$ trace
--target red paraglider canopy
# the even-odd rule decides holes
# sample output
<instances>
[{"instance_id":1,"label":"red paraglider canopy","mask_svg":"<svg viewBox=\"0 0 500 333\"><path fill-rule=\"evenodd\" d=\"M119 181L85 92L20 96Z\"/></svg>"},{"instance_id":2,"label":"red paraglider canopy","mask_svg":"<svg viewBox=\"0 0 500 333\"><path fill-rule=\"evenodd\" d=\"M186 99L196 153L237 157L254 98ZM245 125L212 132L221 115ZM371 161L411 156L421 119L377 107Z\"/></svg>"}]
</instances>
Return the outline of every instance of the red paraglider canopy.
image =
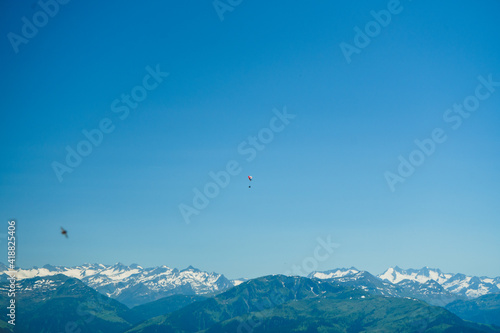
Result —
<instances>
[{"instance_id":1,"label":"red paraglider canopy","mask_svg":"<svg viewBox=\"0 0 500 333\"><path fill-rule=\"evenodd\" d=\"M252 180L252 176L248 176L248 179L251 181Z\"/></svg>"}]
</instances>

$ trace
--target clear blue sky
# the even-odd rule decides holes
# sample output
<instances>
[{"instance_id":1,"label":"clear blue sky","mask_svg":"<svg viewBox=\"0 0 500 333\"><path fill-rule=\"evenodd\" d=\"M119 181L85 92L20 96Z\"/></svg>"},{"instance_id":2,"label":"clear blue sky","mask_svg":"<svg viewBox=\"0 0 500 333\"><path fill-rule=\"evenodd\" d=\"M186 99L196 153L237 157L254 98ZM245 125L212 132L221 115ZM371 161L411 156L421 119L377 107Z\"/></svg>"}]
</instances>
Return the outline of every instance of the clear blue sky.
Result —
<instances>
[{"instance_id":1,"label":"clear blue sky","mask_svg":"<svg viewBox=\"0 0 500 333\"><path fill-rule=\"evenodd\" d=\"M346 60L340 43L355 44L356 26L362 29L375 18L369 13L387 8L391 1L242 2L220 18L211 1L184 2L150 1L93 3L70 1L49 18L35 1L8 1L0 3L0 61L1 118L0 213L5 235L9 218L17 218L17 262L20 267L49 264L73 266L88 262L160 265L182 268L190 265L236 278L284 272L314 255L318 237L330 238L341 246L317 266L319 270L354 266L377 274L395 264L405 268L438 267L445 271L500 277L500 129L500 87L489 87L493 90L457 129L443 119L447 109L475 94L479 75L500 82L499 1L402 1L388 24L373 33L370 43ZM242 171L186 225L178 205L192 205L194 191L210 182L209 172L223 170L231 159L238 162ZM416 147L414 140L428 139L435 128L442 128L446 137L404 183L397 183L392 192L383 174L397 172L400 155L407 158ZM53 162L65 163L67 145L75 149L85 137L81 131L98 128L102 119L109 119L114 127L72 173L64 173L60 183L52 167ZM241 143L268 127L276 109L284 109L297 116L249 162L237 149ZM155 66L170 74L122 120L110 105L132 91ZM22 38L24 18L40 25L35 36L12 43L13 33ZM60 234L60 225L68 230L68 240ZM254 176L250 190L248 175Z\"/></svg>"}]
</instances>

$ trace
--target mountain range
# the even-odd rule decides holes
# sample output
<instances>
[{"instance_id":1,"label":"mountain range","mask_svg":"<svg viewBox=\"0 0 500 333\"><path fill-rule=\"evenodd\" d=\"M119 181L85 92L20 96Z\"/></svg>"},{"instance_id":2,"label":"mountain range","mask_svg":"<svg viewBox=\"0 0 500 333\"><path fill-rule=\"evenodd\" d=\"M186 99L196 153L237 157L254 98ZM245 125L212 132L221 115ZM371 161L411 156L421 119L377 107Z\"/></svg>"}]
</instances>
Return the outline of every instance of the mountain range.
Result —
<instances>
[{"instance_id":1,"label":"mountain range","mask_svg":"<svg viewBox=\"0 0 500 333\"><path fill-rule=\"evenodd\" d=\"M448 331L452 332L499 332L494 328L466 322L442 308L432 307L421 301L414 299L375 296L361 290L343 286L332 282L295 276L272 275L250 280L205 301L193 303L177 311L145 321L127 332L133 333L162 332L288 332L359 332L363 331L404 332Z\"/></svg>"},{"instance_id":2,"label":"mountain range","mask_svg":"<svg viewBox=\"0 0 500 333\"><path fill-rule=\"evenodd\" d=\"M374 294L398 297L413 297L425 301L430 304L434 305L443 306L453 301L460 300L468 300L477 297L489 294L500 293L500 277L495 278L468 276L461 274L447 274L443 273L438 269L433 269L426 267L418 270L414 269L404 270L398 267L390 268L378 276L374 276L368 272L364 271L360 271L353 267L348 269L344 268L327 271L310 273L307 277L312 278L336 281L345 284L362 289Z\"/></svg>"},{"instance_id":3,"label":"mountain range","mask_svg":"<svg viewBox=\"0 0 500 333\"><path fill-rule=\"evenodd\" d=\"M500 297L500 278L480 277L443 273L438 269L423 268L419 270L394 267L377 276L353 267L312 273L305 277L270 276L256 279L229 280L221 274L204 272L190 266L182 271L164 266L144 268L136 264L128 266L119 263L114 265L88 264L72 267L46 265L41 268L17 269L19 311L20 331L48 332L68 321L78 326L81 332L123 332L127 330L134 332L220 332L233 330L246 322L259 318L259 328L254 327L254 332L264 329L276 328L276 318L290 326L290 331L297 331L298 319L308 322L311 328L317 326L333 332L358 326L371 329L380 325L388 328L391 324L381 316L365 311L373 306L385 308L391 315L398 312L394 306L404 307L419 303L423 308L415 311L435 315L437 321L425 319L426 331L432 327L461 327L467 331L496 331L494 327L464 325L458 318L490 325L499 325ZM1 303L6 304L7 266L0 264L0 284L2 291ZM318 315L335 321L339 320L347 326L330 327L328 322L317 322ZM284 302L268 299L273 292L277 295L288 295ZM330 311L338 311L338 316L357 317L357 321L341 320ZM64 315L51 315L59 307L71 312ZM309 296L291 296L299 284L301 292ZM0 332L9 330L9 326L0 319ZM87 323L82 312L92 313L92 320ZM430 310L426 304L439 306L439 311ZM186 319L195 326L185 327L181 323ZM39 331L43 326L51 329ZM365 313L365 317L359 317L359 313Z\"/></svg>"},{"instance_id":4,"label":"mountain range","mask_svg":"<svg viewBox=\"0 0 500 333\"><path fill-rule=\"evenodd\" d=\"M487 277L467 276L463 274L458 274L444 273L438 269L433 269L426 267L418 270L414 269L405 270L397 267L387 269L383 274L377 275L380 279L388 281L394 284L398 284L404 281L412 281L424 284L430 281L436 282L446 290L453 294L463 296L467 298L473 298L489 294L500 292L500 277L492 278Z\"/></svg>"},{"instance_id":5,"label":"mountain range","mask_svg":"<svg viewBox=\"0 0 500 333\"><path fill-rule=\"evenodd\" d=\"M40 268L36 267L29 269L17 269L16 276L18 280L36 277L45 277L59 274L78 279L93 289L130 307L150 302L164 297L178 294L187 295L206 295L219 292L234 286L234 283L230 281L221 274L204 272L190 266L183 270L173 269L166 266L161 266L150 268L144 268L136 264L128 266L118 263L114 265L94 264L88 264L72 267L46 265ZM7 267L0 263L0 281L6 278Z\"/></svg>"},{"instance_id":6,"label":"mountain range","mask_svg":"<svg viewBox=\"0 0 500 333\"><path fill-rule=\"evenodd\" d=\"M223 274L205 272L190 266L182 270L165 266L146 268L133 264L129 266L118 263L114 265L94 264L87 264L71 267L46 265L40 268L36 267L29 269L18 269L16 275L18 280L35 277L43 277L61 274L78 279L93 289L126 305L132 307L143 304L172 295L208 295L215 294L233 287L247 280L246 279L232 280L227 279ZM373 294L398 297L414 297L434 305L443 306L453 301L460 300L470 300L484 295L500 293L500 277L492 278L487 277L467 276L463 274L444 273L440 270L428 268L405 270L397 267L387 269L384 273L375 276L368 272L359 270L353 267L310 273L309 278L334 280L350 286L363 289ZM0 263L0 281L5 280L7 267Z\"/></svg>"},{"instance_id":7,"label":"mountain range","mask_svg":"<svg viewBox=\"0 0 500 333\"><path fill-rule=\"evenodd\" d=\"M130 308L113 299L106 297L77 279L59 274L45 277L37 277L24 279L18 283L15 301L16 305L15 322L15 332L38 332L42 333L57 332L75 332L79 329L83 332L104 332L115 333L122 332L132 325ZM0 285L0 303L5 309L10 300L6 292L7 282ZM9 333L13 327L9 325L2 330Z\"/></svg>"},{"instance_id":8,"label":"mountain range","mask_svg":"<svg viewBox=\"0 0 500 333\"><path fill-rule=\"evenodd\" d=\"M18 306L16 332L22 333L33 332L45 333L54 332L73 332L88 333L92 332L121 333L175 332L179 333L198 332L354 332L477 332L500 333L499 327L464 321L444 308L432 306L414 298L391 297L371 294L359 288L353 288L333 281L294 276L273 275L249 280L211 297L178 295L170 296L130 309L123 304L97 292L77 279L60 274L50 276L21 279L17 300ZM9 301L5 292L8 285L4 282L1 286L0 306L4 307ZM5 322L0 321L0 332L15 332L11 327L5 326Z\"/></svg>"}]
</instances>

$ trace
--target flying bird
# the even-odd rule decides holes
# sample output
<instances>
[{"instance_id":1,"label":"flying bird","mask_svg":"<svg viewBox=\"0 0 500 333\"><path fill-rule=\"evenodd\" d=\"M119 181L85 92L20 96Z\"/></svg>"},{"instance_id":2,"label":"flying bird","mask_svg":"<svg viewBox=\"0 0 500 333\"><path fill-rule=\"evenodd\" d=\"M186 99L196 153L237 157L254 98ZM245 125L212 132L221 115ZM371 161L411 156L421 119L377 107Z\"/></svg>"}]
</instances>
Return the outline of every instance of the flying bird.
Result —
<instances>
[{"instance_id":1,"label":"flying bird","mask_svg":"<svg viewBox=\"0 0 500 333\"><path fill-rule=\"evenodd\" d=\"M61 228L61 234L63 234L67 239L68 237L68 235L66 230L62 227Z\"/></svg>"}]
</instances>

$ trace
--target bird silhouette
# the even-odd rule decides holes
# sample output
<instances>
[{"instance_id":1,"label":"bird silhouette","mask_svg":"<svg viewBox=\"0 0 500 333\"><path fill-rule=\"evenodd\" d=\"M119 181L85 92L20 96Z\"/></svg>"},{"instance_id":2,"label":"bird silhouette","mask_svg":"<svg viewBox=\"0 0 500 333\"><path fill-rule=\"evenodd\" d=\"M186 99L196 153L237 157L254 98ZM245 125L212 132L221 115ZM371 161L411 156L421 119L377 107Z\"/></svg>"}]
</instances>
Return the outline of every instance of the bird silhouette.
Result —
<instances>
[{"instance_id":1,"label":"bird silhouette","mask_svg":"<svg viewBox=\"0 0 500 333\"><path fill-rule=\"evenodd\" d=\"M61 228L61 234L65 235L66 238L68 238L68 235L66 230L62 227Z\"/></svg>"}]
</instances>

